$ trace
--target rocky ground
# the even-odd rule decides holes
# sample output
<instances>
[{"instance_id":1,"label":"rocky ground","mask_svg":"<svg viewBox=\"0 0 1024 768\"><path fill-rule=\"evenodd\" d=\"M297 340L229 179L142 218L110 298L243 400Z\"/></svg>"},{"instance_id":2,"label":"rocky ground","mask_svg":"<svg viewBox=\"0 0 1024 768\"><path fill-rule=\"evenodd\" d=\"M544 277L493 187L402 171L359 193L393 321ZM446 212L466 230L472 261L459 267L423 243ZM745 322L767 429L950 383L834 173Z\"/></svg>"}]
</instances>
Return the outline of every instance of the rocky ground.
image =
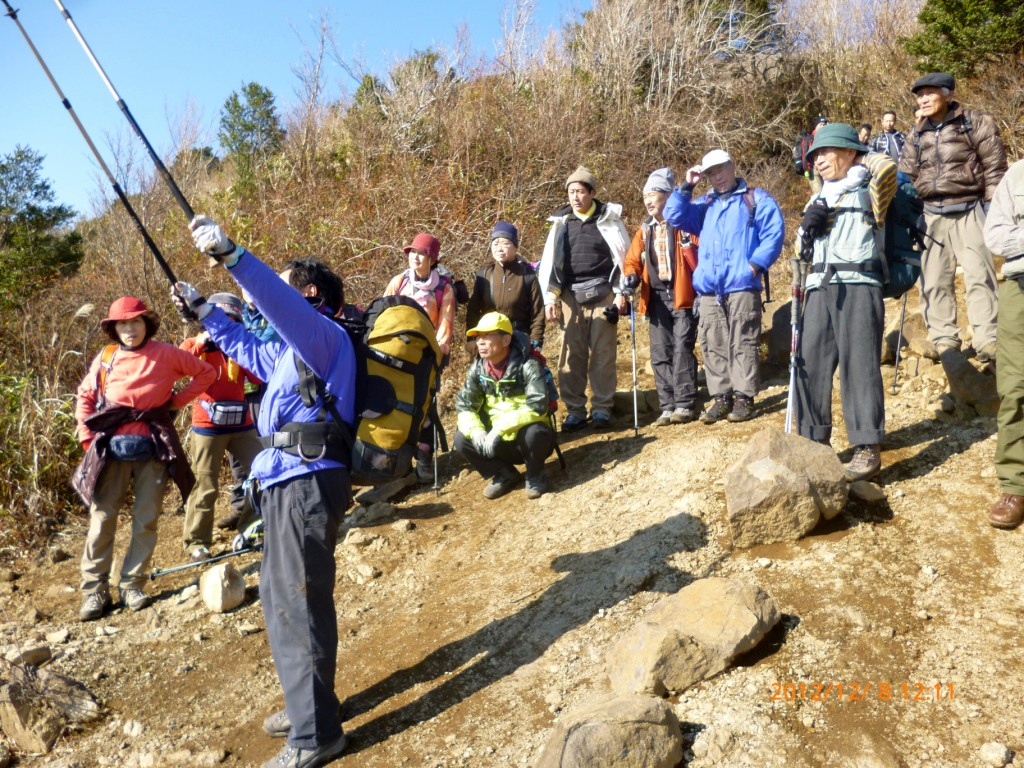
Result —
<instances>
[{"instance_id":1,"label":"rocky ground","mask_svg":"<svg viewBox=\"0 0 1024 768\"><path fill-rule=\"evenodd\" d=\"M439 493L413 488L394 504L349 516L346 542L338 546L337 600L341 640L338 688L346 703L351 749L333 765L373 768L532 765L560 715L609 691L604 655L619 634L639 621L658 599L710 574L747 580L769 592L785 616L774 632L732 668L671 700L686 735L685 766L771 766L950 767L998 765L995 742L1013 752L1024 748L1018 696L1024 677L1014 644L1024 622L1021 533L990 529L985 515L999 489L993 469L995 421L953 401L940 369L913 358L898 394L888 395L882 502L851 501L843 513L798 542L731 549L721 476L755 430L784 423L786 371L769 372L757 419L745 424L685 425L654 429L648 412L637 437L626 414L606 433L585 432L562 441L568 471L549 465L553 492L533 503L518 491L495 503L481 498L482 481L457 461L441 460L448 480ZM18 766L260 765L280 746L260 731L262 717L281 706L257 595L258 559L236 560L250 587L245 605L227 614L211 614L195 592L195 570L154 581L155 606L136 615L119 609L95 624L78 623L77 563L85 527L61 531L55 543L70 559L47 556L16 564L13 581L0 583L0 645L49 645L53 658L44 667L83 682L104 706L100 720L68 730L45 757L15 752ZM157 566L178 563L181 518L169 513L163 520ZM629 386L628 326L620 326L620 389ZM837 401L834 448L849 456ZM653 379L642 371L640 390L653 390Z\"/></svg>"}]
</instances>

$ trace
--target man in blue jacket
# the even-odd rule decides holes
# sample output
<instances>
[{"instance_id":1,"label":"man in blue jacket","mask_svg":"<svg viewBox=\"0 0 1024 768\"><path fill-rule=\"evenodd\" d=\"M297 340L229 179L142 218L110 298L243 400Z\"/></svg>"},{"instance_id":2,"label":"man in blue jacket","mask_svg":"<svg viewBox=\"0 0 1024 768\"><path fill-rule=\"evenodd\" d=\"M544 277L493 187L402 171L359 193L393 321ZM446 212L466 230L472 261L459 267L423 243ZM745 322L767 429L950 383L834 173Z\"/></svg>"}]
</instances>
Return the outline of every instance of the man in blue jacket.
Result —
<instances>
[{"instance_id":1,"label":"man in blue jacket","mask_svg":"<svg viewBox=\"0 0 1024 768\"><path fill-rule=\"evenodd\" d=\"M342 299L339 278L314 258L293 262L278 275L241 246L236 246L213 221L200 215L191 224L196 247L224 266L280 336L280 340L262 340L211 305L188 283L177 284L175 303L197 315L220 349L267 384L257 425L264 448L252 463L252 475L260 484L260 503L265 529L265 544L260 581L260 593L272 655L284 693L285 709L266 718L263 728L271 736L287 736L287 744L263 768L314 768L332 761L346 746L334 685L338 642L334 590L336 568L334 554L339 522L351 502L347 441L353 425L356 360L348 333L331 318ZM282 280L296 289L283 289Z\"/></svg>"},{"instance_id":2,"label":"man in blue jacket","mask_svg":"<svg viewBox=\"0 0 1024 768\"><path fill-rule=\"evenodd\" d=\"M761 278L781 254L784 238L784 221L778 205L766 191L748 187L745 181L737 176L734 161L725 150L715 149L704 155L701 165L688 169L685 183L674 191L664 208L664 217L675 228L699 234L698 264L693 276L693 284L699 299L699 335L708 386L713 402L700 419L705 423L713 423L724 418L734 422L745 421L754 417L754 399L759 388L758 351L761 327ZM692 200L694 188L706 176L714 189L707 194Z\"/></svg>"}]
</instances>

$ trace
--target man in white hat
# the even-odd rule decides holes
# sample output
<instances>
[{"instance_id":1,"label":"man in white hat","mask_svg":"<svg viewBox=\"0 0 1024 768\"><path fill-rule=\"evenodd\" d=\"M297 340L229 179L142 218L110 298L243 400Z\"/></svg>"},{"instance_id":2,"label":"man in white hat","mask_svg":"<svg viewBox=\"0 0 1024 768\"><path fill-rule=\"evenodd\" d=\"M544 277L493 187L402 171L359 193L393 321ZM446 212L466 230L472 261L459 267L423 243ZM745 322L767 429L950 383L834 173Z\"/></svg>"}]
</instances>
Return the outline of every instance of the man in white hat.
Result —
<instances>
[{"instance_id":1,"label":"man in white hat","mask_svg":"<svg viewBox=\"0 0 1024 768\"><path fill-rule=\"evenodd\" d=\"M714 401L700 419L708 424L727 418L731 421L746 421L754 416L754 399L759 389L758 356L762 306L761 301L762 277L781 254L784 240L784 222L778 204L765 190L748 187L744 179L737 177L735 165L730 155L722 149L713 149L704 156L700 165L688 169L685 183L673 192L664 209L664 218L675 228L699 234L698 263L693 275L693 285L698 295L699 335L709 391ZM706 176L713 190L693 200L694 188Z\"/></svg>"}]
</instances>

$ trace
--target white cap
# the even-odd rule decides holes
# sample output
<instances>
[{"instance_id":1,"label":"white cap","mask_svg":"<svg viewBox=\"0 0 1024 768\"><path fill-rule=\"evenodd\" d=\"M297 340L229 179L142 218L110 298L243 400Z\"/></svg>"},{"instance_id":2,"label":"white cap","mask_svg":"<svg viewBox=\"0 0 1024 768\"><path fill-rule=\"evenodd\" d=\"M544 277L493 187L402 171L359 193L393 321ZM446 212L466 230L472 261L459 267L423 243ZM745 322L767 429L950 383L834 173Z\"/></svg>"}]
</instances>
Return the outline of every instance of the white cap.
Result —
<instances>
[{"instance_id":1,"label":"white cap","mask_svg":"<svg viewBox=\"0 0 1024 768\"><path fill-rule=\"evenodd\" d=\"M732 162L732 159L728 152L721 149L713 149L704 156L701 163L701 172L705 172L711 168L723 164Z\"/></svg>"}]
</instances>

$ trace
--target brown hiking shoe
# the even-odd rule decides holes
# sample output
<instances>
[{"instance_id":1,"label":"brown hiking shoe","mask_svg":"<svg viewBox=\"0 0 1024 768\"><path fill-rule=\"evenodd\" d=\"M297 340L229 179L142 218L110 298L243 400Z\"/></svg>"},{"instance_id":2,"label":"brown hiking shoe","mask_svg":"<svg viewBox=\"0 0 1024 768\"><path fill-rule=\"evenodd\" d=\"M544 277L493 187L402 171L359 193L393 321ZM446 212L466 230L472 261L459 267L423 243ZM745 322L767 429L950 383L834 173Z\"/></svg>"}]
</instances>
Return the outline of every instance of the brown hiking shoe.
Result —
<instances>
[{"instance_id":1,"label":"brown hiking shoe","mask_svg":"<svg viewBox=\"0 0 1024 768\"><path fill-rule=\"evenodd\" d=\"M858 445L850 462L844 466L846 480L851 482L859 480L865 480L875 475L881 467L880 451L878 445Z\"/></svg>"},{"instance_id":2,"label":"brown hiking shoe","mask_svg":"<svg viewBox=\"0 0 1024 768\"><path fill-rule=\"evenodd\" d=\"M733 407L726 419L731 422L742 422L752 419L755 415L755 411L753 398L737 393L734 397Z\"/></svg>"},{"instance_id":3,"label":"brown hiking shoe","mask_svg":"<svg viewBox=\"0 0 1024 768\"><path fill-rule=\"evenodd\" d=\"M716 395L710 408L701 415L700 420L707 424L714 423L727 417L732 410L733 406L733 399L731 394L725 395Z\"/></svg>"},{"instance_id":4,"label":"brown hiking shoe","mask_svg":"<svg viewBox=\"0 0 1024 768\"><path fill-rule=\"evenodd\" d=\"M1001 529L1012 529L1018 527L1024 520L1024 496L1004 493L999 500L991 509L989 513L989 522L993 527Z\"/></svg>"},{"instance_id":5,"label":"brown hiking shoe","mask_svg":"<svg viewBox=\"0 0 1024 768\"><path fill-rule=\"evenodd\" d=\"M990 342L982 347L982 348L976 351L976 357L979 362L984 363L992 363L996 361L996 342Z\"/></svg>"}]
</instances>

